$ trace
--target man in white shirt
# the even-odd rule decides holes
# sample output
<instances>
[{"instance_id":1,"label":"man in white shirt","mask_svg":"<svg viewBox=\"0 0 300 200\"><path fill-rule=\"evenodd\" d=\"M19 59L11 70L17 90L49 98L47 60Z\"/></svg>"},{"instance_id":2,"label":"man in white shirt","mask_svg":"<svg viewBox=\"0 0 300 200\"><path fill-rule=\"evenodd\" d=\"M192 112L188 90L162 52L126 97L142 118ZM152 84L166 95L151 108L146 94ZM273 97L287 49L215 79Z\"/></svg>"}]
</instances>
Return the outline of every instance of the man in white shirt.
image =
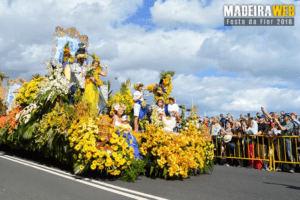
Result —
<instances>
[{"instance_id":1,"label":"man in white shirt","mask_svg":"<svg viewBox=\"0 0 300 200\"><path fill-rule=\"evenodd\" d=\"M142 83L138 82L136 88L135 88L136 90L133 95L133 101L135 102L134 107L134 131L137 132L138 132L139 125L138 121L139 122L140 111L141 109L141 105L144 100L142 90L144 85Z\"/></svg>"}]
</instances>

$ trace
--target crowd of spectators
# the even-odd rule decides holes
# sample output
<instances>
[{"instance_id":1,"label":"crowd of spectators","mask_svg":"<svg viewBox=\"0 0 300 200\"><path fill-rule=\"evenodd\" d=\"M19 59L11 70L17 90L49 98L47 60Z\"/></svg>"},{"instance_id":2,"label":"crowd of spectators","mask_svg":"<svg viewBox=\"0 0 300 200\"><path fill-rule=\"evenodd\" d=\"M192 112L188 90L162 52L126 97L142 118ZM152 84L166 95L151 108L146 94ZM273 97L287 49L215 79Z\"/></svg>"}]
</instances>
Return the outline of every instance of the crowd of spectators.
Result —
<instances>
[{"instance_id":1,"label":"crowd of spectators","mask_svg":"<svg viewBox=\"0 0 300 200\"><path fill-rule=\"evenodd\" d=\"M300 158L297 158L300 145L300 137L288 138L278 138L278 136L300 136L300 117L296 116L295 113L285 113L282 111L280 113L273 112L267 113L264 108L261 108L261 113L256 113L256 116L252 116L248 113L247 115L240 115L239 118L235 118L229 113L225 116L221 114L215 117L198 117L199 124L208 126L216 148L215 155L228 158L226 159L216 158L216 164L224 164L228 166L243 166L249 168L254 168L264 170L270 170L270 163L266 160L269 160L270 152L274 151L273 159L290 162L294 162ZM295 169L299 165L276 163L276 171L287 171L293 173ZM237 157L242 158L249 158L247 159L237 159ZM257 159L252 161L251 158ZM273 151L269 150L273 148Z\"/></svg>"}]
</instances>

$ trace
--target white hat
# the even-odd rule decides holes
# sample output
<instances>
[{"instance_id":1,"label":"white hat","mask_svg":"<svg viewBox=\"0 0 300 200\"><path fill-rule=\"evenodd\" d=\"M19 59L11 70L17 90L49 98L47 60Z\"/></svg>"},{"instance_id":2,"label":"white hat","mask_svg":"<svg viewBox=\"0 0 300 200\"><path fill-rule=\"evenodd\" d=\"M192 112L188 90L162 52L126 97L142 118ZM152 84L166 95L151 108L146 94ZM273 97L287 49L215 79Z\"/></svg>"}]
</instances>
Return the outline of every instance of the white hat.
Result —
<instances>
[{"instance_id":1,"label":"white hat","mask_svg":"<svg viewBox=\"0 0 300 200\"><path fill-rule=\"evenodd\" d=\"M231 141L232 139L232 135L225 135L224 138L224 142L227 143Z\"/></svg>"}]
</instances>

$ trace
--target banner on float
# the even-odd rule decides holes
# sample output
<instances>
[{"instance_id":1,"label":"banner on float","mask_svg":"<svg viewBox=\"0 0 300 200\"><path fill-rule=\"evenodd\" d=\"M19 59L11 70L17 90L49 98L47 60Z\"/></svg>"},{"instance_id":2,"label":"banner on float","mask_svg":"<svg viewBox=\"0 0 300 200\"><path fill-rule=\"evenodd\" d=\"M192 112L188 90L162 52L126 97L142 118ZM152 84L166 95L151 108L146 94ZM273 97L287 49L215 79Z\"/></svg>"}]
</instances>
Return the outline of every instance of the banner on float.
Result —
<instances>
[{"instance_id":1,"label":"banner on float","mask_svg":"<svg viewBox=\"0 0 300 200\"><path fill-rule=\"evenodd\" d=\"M60 27L56 27L54 35L54 42L52 50L52 59L57 60L55 61L61 62L63 55L63 49L66 43L69 41L69 45L71 50L71 54L74 56L79 47L78 44L80 43L84 43L86 47L84 48L88 49L88 37L85 35L80 35L78 31L74 28L72 27L65 30L62 30L64 29Z\"/></svg>"},{"instance_id":2,"label":"banner on float","mask_svg":"<svg viewBox=\"0 0 300 200\"><path fill-rule=\"evenodd\" d=\"M7 102L9 106L13 103L15 96L18 92L16 91L18 90L23 86L20 84L13 84L15 85L8 86L8 89Z\"/></svg>"},{"instance_id":3,"label":"banner on float","mask_svg":"<svg viewBox=\"0 0 300 200\"><path fill-rule=\"evenodd\" d=\"M72 38L68 36L63 36L65 37L61 37L57 38L57 43L55 55L54 57L56 61L60 62L62 61L63 53L63 49L66 43L69 41L70 48L71 50L71 54L74 56L78 48L78 45L80 42L78 38Z\"/></svg>"},{"instance_id":4,"label":"banner on float","mask_svg":"<svg viewBox=\"0 0 300 200\"><path fill-rule=\"evenodd\" d=\"M108 101L108 86L106 85L102 85L101 87L101 91L104 97L106 104Z\"/></svg>"}]
</instances>

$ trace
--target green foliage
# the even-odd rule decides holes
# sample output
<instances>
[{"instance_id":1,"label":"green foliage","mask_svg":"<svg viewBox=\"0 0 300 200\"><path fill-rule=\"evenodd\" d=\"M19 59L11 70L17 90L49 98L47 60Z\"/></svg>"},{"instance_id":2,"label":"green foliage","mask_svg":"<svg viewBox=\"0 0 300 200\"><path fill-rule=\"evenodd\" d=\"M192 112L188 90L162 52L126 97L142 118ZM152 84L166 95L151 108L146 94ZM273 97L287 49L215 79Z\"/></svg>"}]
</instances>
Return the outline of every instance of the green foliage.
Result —
<instances>
[{"instance_id":1,"label":"green foliage","mask_svg":"<svg viewBox=\"0 0 300 200\"><path fill-rule=\"evenodd\" d=\"M121 176L121 180L126 182L131 181L135 182L140 174L145 174L146 170L145 169L146 162L142 160L135 160L137 161L132 161L130 167L123 170L122 169Z\"/></svg>"},{"instance_id":2,"label":"green foliage","mask_svg":"<svg viewBox=\"0 0 300 200\"><path fill-rule=\"evenodd\" d=\"M124 93L129 89L130 89L131 84L130 79L127 79L126 82L121 83L120 93L124 94L122 93Z\"/></svg>"},{"instance_id":3,"label":"green foliage","mask_svg":"<svg viewBox=\"0 0 300 200\"><path fill-rule=\"evenodd\" d=\"M168 75L172 76L170 77L174 76L175 72L176 71L168 71L166 72L162 70L160 74L160 78L163 79L165 79L167 76Z\"/></svg>"},{"instance_id":4,"label":"green foliage","mask_svg":"<svg viewBox=\"0 0 300 200\"><path fill-rule=\"evenodd\" d=\"M6 108L5 110L5 106L2 99L0 97L0 118L3 114L4 115Z\"/></svg>"}]
</instances>

